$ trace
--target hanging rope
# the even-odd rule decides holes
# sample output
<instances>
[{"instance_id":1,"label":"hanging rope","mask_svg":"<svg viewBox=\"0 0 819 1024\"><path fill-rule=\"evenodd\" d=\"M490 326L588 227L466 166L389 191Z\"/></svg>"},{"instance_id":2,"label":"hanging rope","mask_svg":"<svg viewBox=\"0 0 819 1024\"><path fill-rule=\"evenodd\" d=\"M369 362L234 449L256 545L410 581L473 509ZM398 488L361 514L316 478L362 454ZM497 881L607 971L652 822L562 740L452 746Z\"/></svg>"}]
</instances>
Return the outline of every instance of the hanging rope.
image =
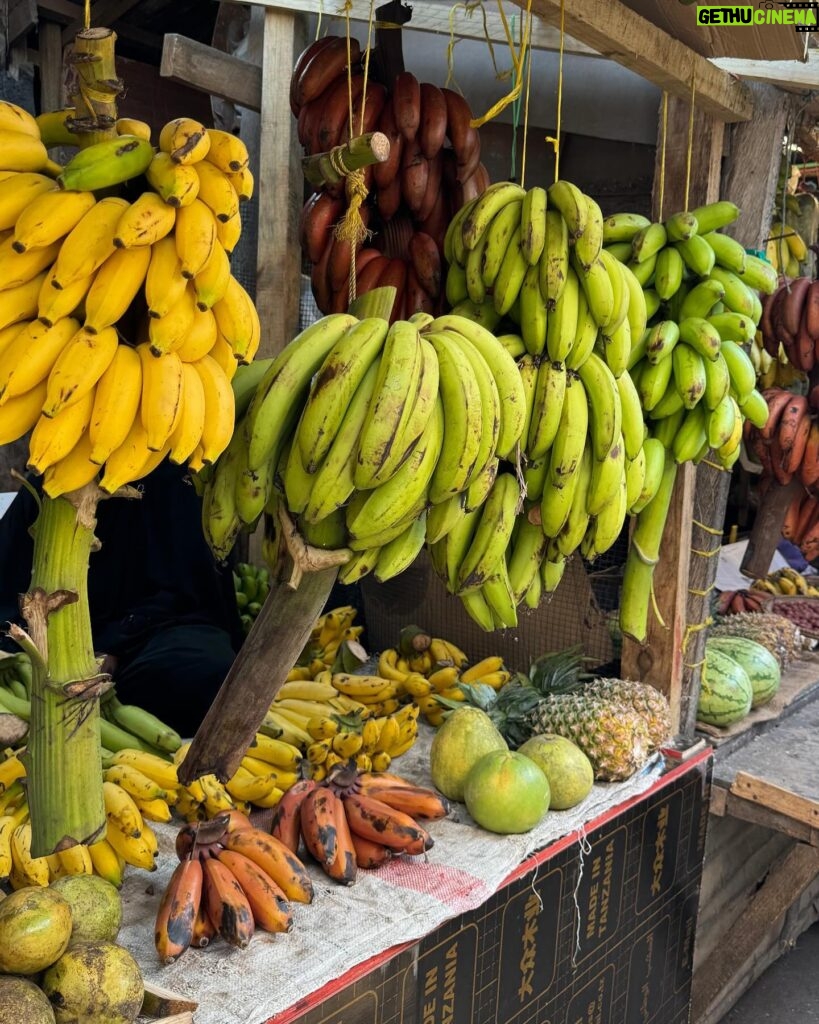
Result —
<instances>
[{"instance_id":1,"label":"hanging rope","mask_svg":"<svg viewBox=\"0 0 819 1024\"><path fill-rule=\"evenodd\" d=\"M523 63L528 47L528 43L531 33L531 23L532 17L531 8L532 0L527 0L526 12L527 24L518 53L515 49L514 39L502 5L502 0L498 0L498 7L502 25L505 33L513 67L513 77L514 83L510 93L498 100L483 116L471 119L471 126L477 128L488 122L517 99L521 92L523 84Z\"/></svg>"},{"instance_id":2,"label":"hanging rope","mask_svg":"<svg viewBox=\"0 0 819 1024\"><path fill-rule=\"evenodd\" d=\"M360 169L345 173L345 192L348 204L343 219L335 226L334 235L339 242L349 242L351 254L350 269L348 281L348 299L350 304L356 297L356 257L358 246L370 235L361 217L360 210L368 195L364 169ZM351 27L352 0L345 0L344 8L347 55L348 119L348 138L352 137L355 131L352 86ZM363 85L358 130L358 135L363 132L374 18L375 0L370 0L363 77Z\"/></svg>"},{"instance_id":3,"label":"hanging rope","mask_svg":"<svg viewBox=\"0 0 819 1024\"><path fill-rule=\"evenodd\" d=\"M525 179L527 148L531 84L532 62L531 39L531 18L528 23L529 37L527 41L526 64L526 84L524 108L523 133L523 141L521 161L521 177L520 181L521 187L525 187Z\"/></svg>"},{"instance_id":4,"label":"hanging rope","mask_svg":"<svg viewBox=\"0 0 819 1024\"><path fill-rule=\"evenodd\" d=\"M555 156L555 181L559 180L559 149L561 132L562 116L563 70L565 31L565 0L561 0L560 13L560 30L558 75L556 129L555 136L545 136L546 141L552 144Z\"/></svg>"},{"instance_id":5,"label":"hanging rope","mask_svg":"<svg viewBox=\"0 0 819 1024\"><path fill-rule=\"evenodd\" d=\"M695 103L695 73L692 72L691 91L689 119L687 152L686 161L686 175L685 184L684 207L686 213L689 208L689 196L692 162Z\"/></svg>"},{"instance_id":6,"label":"hanging rope","mask_svg":"<svg viewBox=\"0 0 819 1024\"><path fill-rule=\"evenodd\" d=\"M661 147L659 180L658 221L663 222L663 220L666 161L667 129L668 115L668 93L664 90L663 97L661 124Z\"/></svg>"},{"instance_id":7,"label":"hanging rope","mask_svg":"<svg viewBox=\"0 0 819 1024\"><path fill-rule=\"evenodd\" d=\"M87 31L91 28L91 0L84 0L84 30Z\"/></svg>"}]
</instances>

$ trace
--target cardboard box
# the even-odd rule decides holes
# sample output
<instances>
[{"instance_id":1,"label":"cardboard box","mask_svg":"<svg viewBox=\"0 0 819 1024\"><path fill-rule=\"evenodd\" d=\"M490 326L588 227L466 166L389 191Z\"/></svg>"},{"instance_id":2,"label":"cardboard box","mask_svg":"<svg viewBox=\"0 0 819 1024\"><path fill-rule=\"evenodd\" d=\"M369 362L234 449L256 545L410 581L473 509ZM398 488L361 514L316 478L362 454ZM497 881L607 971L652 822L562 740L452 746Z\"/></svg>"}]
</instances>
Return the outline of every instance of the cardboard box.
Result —
<instances>
[{"instance_id":1,"label":"cardboard box","mask_svg":"<svg viewBox=\"0 0 819 1024\"><path fill-rule=\"evenodd\" d=\"M579 557L568 562L563 579L555 593L545 597L537 611L519 608L519 628L485 633L467 615L459 598L449 594L432 568L424 552L409 569L391 581L379 583L367 576L361 583L366 627L367 648L375 652L396 644L401 627L413 623L457 644L475 661L489 655L500 654L511 669L525 672L534 658L546 652L579 645L592 665L603 665L615 656L607 617L598 606Z\"/></svg>"},{"instance_id":2,"label":"cardboard box","mask_svg":"<svg viewBox=\"0 0 819 1024\"><path fill-rule=\"evenodd\" d=\"M710 794L711 756L708 750L669 771L652 788L629 803L587 824L584 837L568 836L528 859L484 905L447 923L416 943L396 949L360 966L268 1024L604 1024L688 1024L694 941Z\"/></svg>"}]
</instances>

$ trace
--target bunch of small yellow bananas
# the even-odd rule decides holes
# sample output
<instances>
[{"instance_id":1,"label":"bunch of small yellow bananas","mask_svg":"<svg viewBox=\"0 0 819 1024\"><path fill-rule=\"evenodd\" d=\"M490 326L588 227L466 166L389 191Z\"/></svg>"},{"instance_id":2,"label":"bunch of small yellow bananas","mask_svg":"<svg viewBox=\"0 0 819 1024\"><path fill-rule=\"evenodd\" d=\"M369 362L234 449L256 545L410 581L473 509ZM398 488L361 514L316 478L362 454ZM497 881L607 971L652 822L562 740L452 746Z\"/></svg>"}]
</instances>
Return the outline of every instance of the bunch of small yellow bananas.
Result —
<instances>
[{"instance_id":1,"label":"bunch of small yellow bananas","mask_svg":"<svg viewBox=\"0 0 819 1024\"><path fill-rule=\"evenodd\" d=\"M779 596L795 596L800 595L804 596L819 597L819 589L808 582L803 575L792 568L786 567L773 572L764 578L755 580L751 585L751 589L761 591Z\"/></svg>"},{"instance_id":2,"label":"bunch of small yellow bananas","mask_svg":"<svg viewBox=\"0 0 819 1024\"><path fill-rule=\"evenodd\" d=\"M357 644L364 627L353 625L356 615L356 609L349 605L335 608L324 613L317 619L300 657L288 676L288 680L304 680L313 679L320 672L338 667L349 671L354 665L350 659L350 654L354 654L354 661L360 663L367 659L360 647L350 650L348 645Z\"/></svg>"},{"instance_id":3,"label":"bunch of small yellow bananas","mask_svg":"<svg viewBox=\"0 0 819 1024\"><path fill-rule=\"evenodd\" d=\"M355 759L360 771L386 771L391 760L410 748L417 737L417 709L402 706L401 698L406 694L400 683L382 676L331 672L325 669L313 679L294 679L282 684L261 726L268 733L278 731L279 737L305 751L315 777L315 766L322 765L325 771L339 760Z\"/></svg>"},{"instance_id":4,"label":"bunch of small yellow bananas","mask_svg":"<svg viewBox=\"0 0 819 1024\"><path fill-rule=\"evenodd\" d=\"M770 227L769 238L766 244L766 258L778 273L793 278L800 276L802 263L808 259L808 249L805 241L798 231L791 226L780 222L773 222Z\"/></svg>"},{"instance_id":5,"label":"bunch of small yellow bananas","mask_svg":"<svg viewBox=\"0 0 819 1024\"><path fill-rule=\"evenodd\" d=\"M208 129L191 118L178 118L163 127L155 151L147 124L130 120L118 121L118 135L81 149L63 168L49 161L46 146L78 144L72 129L73 109L35 118L6 101L0 105L0 308L0 443L12 442L32 429L28 465L43 476L43 489L51 498L86 485L101 474L100 486L109 493L148 474L166 455L197 470L216 459L229 442L234 426L234 397L230 382L238 364L251 361L260 341L260 325L253 302L231 272L229 257L241 233L239 200L251 198L253 184L244 143L229 133ZM112 193L120 183L143 180L145 190L132 202Z\"/></svg>"},{"instance_id":6,"label":"bunch of small yellow bananas","mask_svg":"<svg viewBox=\"0 0 819 1024\"><path fill-rule=\"evenodd\" d=\"M776 358L770 355L763 345L761 332L757 331L750 349L749 356L757 375L757 386L760 391L773 387L788 388L798 381L805 380L805 374L791 363L782 345L778 345L778 354Z\"/></svg>"},{"instance_id":7,"label":"bunch of small yellow bananas","mask_svg":"<svg viewBox=\"0 0 819 1024\"><path fill-rule=\"evenodd\" d=\"M69 874L97 874L120 887L126 863L153 872L158 851L157 838L147 821L171 819L167 803L171 797L156 780L129 766L131 755L139 755L138 763L151 766L155 776L167 769L176 769L161 758L145 752L124 750L112 755L112 766L104 771L103 790L107 825L104 837L90 845L79 844L45 857L32 857L29 812L24 785L25 767L18 754L11 754L0 766L0 880L8 879L14 889L30 885L46 886L56 878Z\"/></svg>"}]
</instances>

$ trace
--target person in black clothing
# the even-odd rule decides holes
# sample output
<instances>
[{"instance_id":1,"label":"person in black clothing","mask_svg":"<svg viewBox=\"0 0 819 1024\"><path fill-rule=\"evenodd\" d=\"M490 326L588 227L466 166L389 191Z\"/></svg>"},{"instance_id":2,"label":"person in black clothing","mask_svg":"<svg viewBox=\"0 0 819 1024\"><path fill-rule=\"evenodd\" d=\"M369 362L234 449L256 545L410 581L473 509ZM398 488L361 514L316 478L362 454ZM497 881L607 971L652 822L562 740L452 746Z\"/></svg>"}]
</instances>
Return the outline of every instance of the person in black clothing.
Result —
<instances>
[{"instance_id":1,"label":"person in black clothing","mask_svg":"<svg viewBox=\"0 0 819 1024\"><path fill-rule=\"evenodd\" d=\"M95 650L105 657L104 670L111 672L119 699L153 712L186 737L195 732L222 683L242 643L242 633L230 566L219 566L208 548L201 527L201 502L183 468L165 461L138 485L142 492L141 500L116 498L99 502L96 533L102 548L91 555L88 580L90 612ZM37 515L36 501L26 488L21 489L0 521L0 627L9 620L22 623L17 599L30 587L33 545L29 530ZM11 652L18 649L5 635L0 645Z\"/></svg>"}]
</instances>

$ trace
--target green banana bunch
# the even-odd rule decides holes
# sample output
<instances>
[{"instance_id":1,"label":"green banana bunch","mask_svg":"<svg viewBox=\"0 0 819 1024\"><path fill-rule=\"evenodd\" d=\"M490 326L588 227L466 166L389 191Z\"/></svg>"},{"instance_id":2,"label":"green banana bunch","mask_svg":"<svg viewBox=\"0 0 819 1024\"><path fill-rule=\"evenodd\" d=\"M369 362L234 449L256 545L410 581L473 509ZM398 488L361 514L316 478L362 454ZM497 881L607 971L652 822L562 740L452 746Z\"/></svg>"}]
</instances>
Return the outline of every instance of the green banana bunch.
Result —
<instances>
[{"instance_id":1,"label":"green banana bunch","mask_svg":"<svg viewBox=\"0 0 819 1024\"><path fill-rule=\"evenodd\" d=\"M257 566L251 563L242 562L237 564L232 573L237 606L245 633L247 633L258 615L270 590L269 571L266 567Z\"/></svg>"}]
</instances>

